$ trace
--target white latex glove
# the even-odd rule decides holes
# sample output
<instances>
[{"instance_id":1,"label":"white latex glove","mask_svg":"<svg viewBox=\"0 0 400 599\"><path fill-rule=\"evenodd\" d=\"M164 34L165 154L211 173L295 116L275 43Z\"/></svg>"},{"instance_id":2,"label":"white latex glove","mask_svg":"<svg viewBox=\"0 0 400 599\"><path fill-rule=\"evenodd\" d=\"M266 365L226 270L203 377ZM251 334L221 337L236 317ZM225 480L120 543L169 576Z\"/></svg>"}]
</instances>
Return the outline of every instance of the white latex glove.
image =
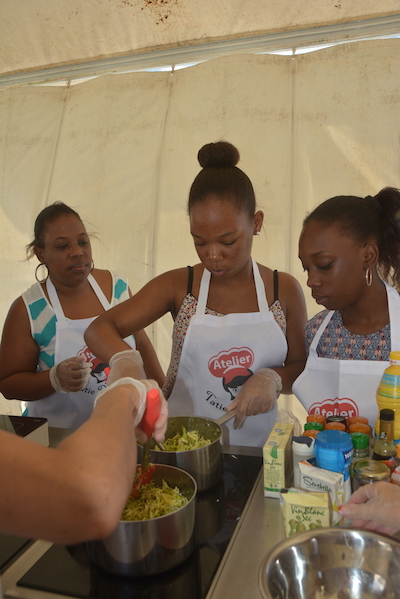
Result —
<instances>
[{"instance_id":1,"label":"white latex glove","mask_svg":"<svg viewBox=\"0 0 400 599\"><path fill-rule=\"evenodd\" d=\"M147 392L152 389L158 389L160 393L161 405L160 414L155 424L153 436L157 441L162 442L164 439L167 426L168 412L168 405L156 381L144 379L140 381L129 377L124 377L119 379L98 393L94 403L94 408L103 395L104 396L109 390L121 385L130 384L134 386L138 392L138 397L137 414L135 418L134 425L136 429L136 434L138 442L144 444L147 440L147 436L141 428L140 425L144 412L146 406Z\"/></svg>"},{"instance_id":2,"label":"white latex glove","mask_svg":"<svg viewBox=\"0 0 400 599\"><path fill-rule=\"evenodd\" d=\"M109 365L111 369L107 379L107 386L109 386L122 377L130 377L141 380L146 378L142 358L140 352L137 350L129 349L117 353L112 356L109 362Z\"/></svg>"},{"instance_id":3,"label":"white latex glove","mask_svg":"<svg viewBox=\"0 0 400 599\"><path fill-rule=\"evenodd\" d=\"M282 389L282 380L279 374L275 371L269 368L261 368L254 373L245 383L240 390L235 399L228 408L228 412L237 407L237 410L233 426L234 430L242 427L245 417L269 412L274 406L279 396Z\"/></svg>"},{"instance_id":4,"label":"white latex glove","mask_svg":"<svg viewBox=\"0 0 400 599\"><path fill-rule=\"evenodd\" d=\"M49 372L50 383L57 393L61 393L76 392L84 389L89 379L93 364L86 361L84 356L74 356L66 359L52 367Z\"/></svg>"},{"instance_id":5,"label":"white latex glove","mask_svg":"<svg viewBox=\"0 0 400 599\"><path fill-rule=\"evenodd\" d=\"M340 506L339 513L352 521L352 525L357 528L363 528L387 534L393 534L400 529L400 487L394 484L386 482L378 482L380 483L368 484L361 487L354 492L346 504Z\"/></svg>"}]
</instances>

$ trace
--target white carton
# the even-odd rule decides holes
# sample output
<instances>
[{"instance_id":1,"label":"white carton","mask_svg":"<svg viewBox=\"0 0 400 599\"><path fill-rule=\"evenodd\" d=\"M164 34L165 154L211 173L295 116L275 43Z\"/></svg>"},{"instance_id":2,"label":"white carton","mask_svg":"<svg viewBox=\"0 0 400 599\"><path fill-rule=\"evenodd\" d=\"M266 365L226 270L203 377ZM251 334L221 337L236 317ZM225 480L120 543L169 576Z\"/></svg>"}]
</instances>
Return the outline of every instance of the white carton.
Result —
<instances>
[{"instance_id":1,"label":"white carton","mask_svg":"<svg viewBox=\"0 0 400 599\"><path fill-rule=\"evenodd\" d=\"M300 476L300 487L310 492L327 492L330 498L332 513L332 526L338 526L342 522L343 518L339 513L339 507L344 503L344 483L343 474L319 468L306 462L299 462Z\"/></svg>"}]
</instances>

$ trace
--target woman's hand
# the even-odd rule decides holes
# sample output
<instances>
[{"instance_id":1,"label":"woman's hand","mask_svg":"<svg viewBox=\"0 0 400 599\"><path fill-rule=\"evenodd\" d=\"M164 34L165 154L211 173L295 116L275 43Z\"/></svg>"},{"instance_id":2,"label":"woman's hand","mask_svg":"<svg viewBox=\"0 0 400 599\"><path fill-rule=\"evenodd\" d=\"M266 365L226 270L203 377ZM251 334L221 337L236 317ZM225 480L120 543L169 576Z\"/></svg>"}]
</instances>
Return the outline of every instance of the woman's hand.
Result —
<instances>
[{"instance_id":1,"label":"woman's hand","mask_svg":"<svg viewBox=\"0 0 400 599\"><path fill-rule=\"evenodd\" d=\"M275 370L268 368L261 368L254 373L245 383L232 403L227 410L230 411L236 407L238 408L233 426L234 430L240 428L243 424L245 416L256 415L260 413L267 413L273 408L279 396L282 389L282 380L279 374Z\"/></svg>"},{"instance_id":2,"label":"woman's hand","mask_svg":"<svg viewBox=\"0 0 400 599\"><path fill-rule=\"evenodd\" d=\"M142 444L146 442L148 438L141 426L141 423L146 406L147 394L151 389L158 389L161 401L160 413L155 423L153 434L154 439L160 442L164 440L167 425L168 413L168 406L163 394L156 381L146 379L140 380L130 377L120 377L110 385L107 383L107 387L99 392L96 398L94 406L98 403L99 399L110 390L122 385L132 385L137 391L134 395L134 404L136 409L134 411L134 424L136 432L137 441Z\"/></svg>"},{"instance_id":3,"label":"woman's hand","mask_svg":"<svg viewBox=\"0 0 400 599\"><path fill-rule=\"evenodd\" d=\"M357 528L363 528L387 534L393 534L400 529L400 487L394 484L386 482L378 482L380 483L368 484L357 489L351 496L348 502L339 508L339 513L352 521L353 526Z\"/></svg>"},{"instance_id":4,"label":"woman's hand","mask_svg":"<svg viewBox=\"0 0 400 599\"><path fill-rule=\"evenodd\" d=\"M130 377L141 380L146 378L143 365L143 361L140 353L138 350L130 349L118 352L112 356L109 362L109 365L111 369L107 379L107 386L110 386L120 378L125 377Z\"/></svg>"},{"instance_id":5,"label":"woman's hand","mask_svg":"<svg viewBox=\"0 0 400 599\"><path fill-rule=\"evenodd\" d=\"M93 364L86 361L84 356L75 356L66 359L52 367L49 372L50 382L55 391L59 393L77 392L85 388L90 376L92 365Z\"/></svg>"}]
</instances>

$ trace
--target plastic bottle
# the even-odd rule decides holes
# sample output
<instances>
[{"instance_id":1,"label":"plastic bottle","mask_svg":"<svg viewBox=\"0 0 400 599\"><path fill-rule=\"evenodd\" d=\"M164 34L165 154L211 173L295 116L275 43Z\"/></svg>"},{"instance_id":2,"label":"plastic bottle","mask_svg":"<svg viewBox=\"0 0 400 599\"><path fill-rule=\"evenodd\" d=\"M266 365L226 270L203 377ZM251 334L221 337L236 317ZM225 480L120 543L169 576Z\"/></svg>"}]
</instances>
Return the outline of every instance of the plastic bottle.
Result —
<instances>
[{"instance_id":1,"label":"plastic bottle","mask_svg":"<svg viewBox=\"0 0 400 599\"><path fill-rule=\"evenodd\" d=\"M309 436L305 436L294 436L292 439L292 448L293 470L294 475L293 486L296 488L300 488L300 475L299 462L307 460L312 461L315 455L314 450L314 439Z\"/></svg>"},{"instance_id":2,"label":"plastic bottle","mask_svg":"<svg viewBox=\"0 0 400 599\"><path fill-rule=\"evenodd\" d=\"M344 500L347 501L351 494L350 468L354 451L352 439L349 433L337 430L325 430L319 432L315 440L315 454L317 465L320 468L343 473L344 483Z\"/></svg>"},{"instance_id":3,"label":"plastic bottle","mask_svg":"<svg viewBox=\"0 0 400 599\"><path fill-rule=\"evenodd\" d=\"M391 409L395 411L394 424L394 439L396 444L400 442L400 352L392 352L390 354L390 365L384 372L376 392L376 398L379 410L386 409ZM380 433L379 428L379 418L376 423L375 434L376 438L378 438Z\"/></svg>"},{"instance_id":4,"label":"plastic bottle","mask_svg":"<svg viewBox=\"0 0 400 599\"><path fill-rule=\"evenodd\" d=\"M388 460L393 456L397 456L397 450L393 439L394 419L394 411L390 409L380 409L380 434L378 439L376 439L373 448L373 460Z\"/></svg>"}]
</instances>

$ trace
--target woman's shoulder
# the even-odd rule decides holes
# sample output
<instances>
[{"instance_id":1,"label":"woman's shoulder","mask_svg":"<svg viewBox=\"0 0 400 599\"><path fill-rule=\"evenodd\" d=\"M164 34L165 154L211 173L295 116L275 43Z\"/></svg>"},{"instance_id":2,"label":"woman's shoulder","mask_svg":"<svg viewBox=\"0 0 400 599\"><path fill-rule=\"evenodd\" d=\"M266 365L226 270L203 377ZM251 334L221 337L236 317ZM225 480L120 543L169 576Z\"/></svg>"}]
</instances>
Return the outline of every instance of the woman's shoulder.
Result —
<instances>
[{"instance_id":1,"label":"woman's shoulder","mask_svg":"<svg viewBox=\"0 0 400 599\"><path fill-rule=\"evenodd\" d=\"M329 311L328 309L325 309L319 312L309 319L306 325L306 332L315 334L316 331L325 318Z\"/></svg>"}]
</instances>

